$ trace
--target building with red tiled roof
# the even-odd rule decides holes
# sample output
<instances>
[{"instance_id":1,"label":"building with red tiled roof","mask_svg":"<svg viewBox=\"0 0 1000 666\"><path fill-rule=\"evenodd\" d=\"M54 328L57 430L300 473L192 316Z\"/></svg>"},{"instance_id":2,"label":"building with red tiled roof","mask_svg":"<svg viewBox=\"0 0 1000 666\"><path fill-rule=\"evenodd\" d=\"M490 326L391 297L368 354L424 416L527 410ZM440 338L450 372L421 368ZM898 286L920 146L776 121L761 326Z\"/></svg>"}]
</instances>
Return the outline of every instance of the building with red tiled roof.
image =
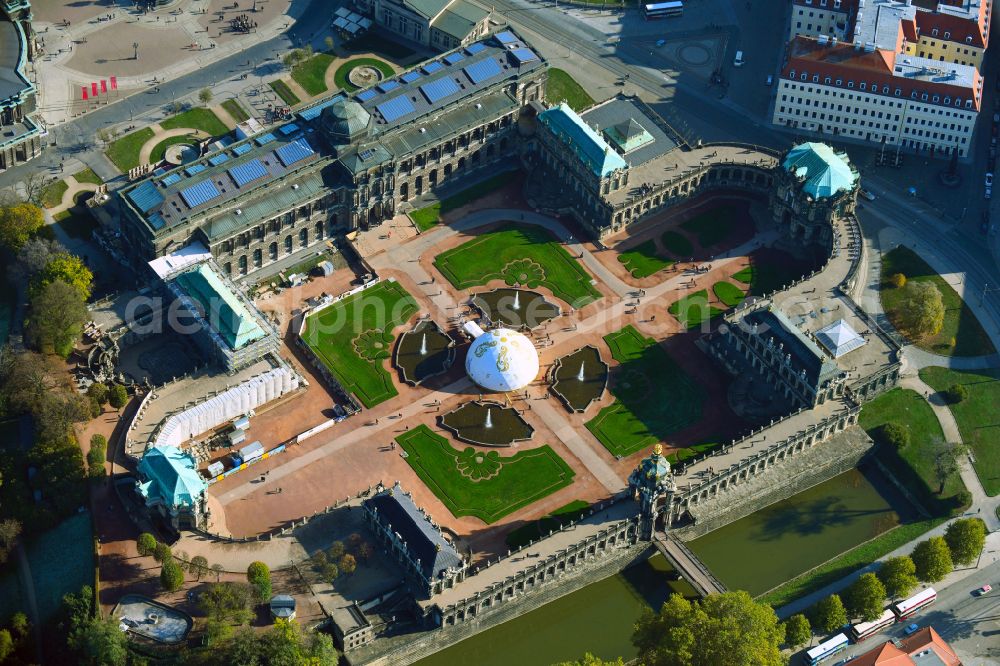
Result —
<instances>
[{"instance_id":1,"label":"building with red tiled roof","mask_svg":"<svg viewBox=\"0 0 1000 666\"><path fill-rule=\"evenodd\" d=\"M894 641L889 641L851 660L851 666L917 666L921 664L935 663L945 666L961 666L962 662L953 650L932 627L924 627L910 636Z\"/></svg>"}]
</instances>

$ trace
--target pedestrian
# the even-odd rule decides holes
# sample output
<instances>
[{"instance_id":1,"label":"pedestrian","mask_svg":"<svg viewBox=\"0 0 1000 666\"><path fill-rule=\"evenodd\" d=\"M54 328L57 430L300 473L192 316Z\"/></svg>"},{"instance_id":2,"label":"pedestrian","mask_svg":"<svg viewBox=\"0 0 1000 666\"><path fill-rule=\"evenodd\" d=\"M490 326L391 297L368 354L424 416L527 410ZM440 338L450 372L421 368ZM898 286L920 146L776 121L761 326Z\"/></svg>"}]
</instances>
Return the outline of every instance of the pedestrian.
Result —
<instances>
[{"instance_id":1,"label":"pedestrian","mask_svg":"<svg viewBox=\"0 0 1000 666\"><path fill-rule=\"evenodd\" d=\"M653 315L650 317L650 321L655 321L656 317L657 316Z\"/></svg>"}]
</instances>

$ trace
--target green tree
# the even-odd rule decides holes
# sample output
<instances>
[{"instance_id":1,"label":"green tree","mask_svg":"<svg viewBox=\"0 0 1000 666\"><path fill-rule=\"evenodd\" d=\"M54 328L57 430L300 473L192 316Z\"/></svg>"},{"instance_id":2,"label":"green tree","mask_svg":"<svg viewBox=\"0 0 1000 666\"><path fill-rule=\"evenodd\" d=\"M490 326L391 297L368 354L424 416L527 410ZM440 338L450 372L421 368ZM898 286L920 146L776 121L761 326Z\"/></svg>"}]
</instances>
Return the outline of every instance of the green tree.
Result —
<instances>
[{"instance_id":1,"label":"green tree","mask_svg":"<svg viewBox=\"0 0 1000 666\"><path fill-rule=\"evenodd\" d=\"M221 574L224 570L223 565L216 563L211 565L211 569L214 574L215 572L216 578L216 582L218 582L220 578Z\"/></svg>"},{"instance_id":2,"label":"green tree","mask_svg":"<svg viewBox=\"0 0 1000 666\"><path fill-rule=\"evenodd\" d=\"M173 559L172 549L166 544L158 542L154 548L153 556L156 561L162 563Z\"/></svg>"},{"instance_id":3,"label":"green tree","mask_svg":"<svg viewBox=\"0 0 1000 666\"><path fill-rule=\"evenodd\" d=\"M674 593L657 613L648 612L638 621L632 640L639 651L639 660L647 666L715 666L719 664L753 664L757 666L783 666L785 662L779 648L784 639L784 629L770 605L756 603L744 590L711 595L700 601L691 602Z\"/></svg>"},{"instance_id":4,"label":"green tree","mask_svg":"<svg viewBox=\"0 0 1000 666\"><path fill-rule=\"evenodd\" d=\"M949 525L945 532L944 539L950 552L953 563L959 565L970 565L979 557L985 545L986 529L985 523L980 518L966 518L956 520Z\"/></svg>"},{"instance_id":5,"label":"green tree","mask_svg":"<svg viewBox=\"0 0 1000 666\"><path fill-rule=\"evenodd\" d=\"M262 602L267 601L271 596L271 582L269 569L265 563L259 561L255 561L250 564L247 570L247 579L250 584L255 590L258 600Z\"/></svg>"},{"instance_id":6,"label":"green tree","mask_svg":"<svg viewBox=\"0 0 1000 666\"><path fill-rule=\"evenodd\" d=\"M886 591L883 585L874 573L864 573L848 589L846 595L846 606L849 613L852 617L860 617L864 622L869 622L878 618L884 610L884 603L886 596Z\"/></svg>"},{"instance_id":7,"label":"green tree","mask_svg":"<svg viewBox=\"0 0 1000 666\"><path fill-rule=\"evenodd\" d=\"M201 103L206 105L213 99L213 95L210 89L205 88L199 91L198 98Z\"/></svg>"},{"instance_id":8,"label":"green tree","mask_svg":"<svg viewBox=\"0 0 1000 666\"><path fill-rule=\"evenodd\" d=\"M785 623L785 643L789 646L794 649L811 642L812 632L809 621L804 614L794 614Z\"/></svg>"},{"instance_id":9,"label":"green tree","mask_svg":"<svg viewBox=\"0 0 1000 666\"><path fill-rule=\"evenodd\" d=\"M582 659L570 662L562 662L554 666L624 666L624 660L620 657L613 661L606 661L587 652Z\"/></svg>"},{"instance_id":10,"label":"green tree","mask_svg":"<svg viewBox=\"0 0 1000 666\"><path fill-rule=\"evenodd\" d=\"M43 211L37 206L26 203L22 203L0 208L0 246L8 249L17 253L31 237L44 227L45 223Z\"/></svg>"},{"instance_id":11,"label":"green tree","mask_svg":"<svg viewBox=\"0 0 1000 666\"><path fill-rule=\"evenodd\" d=\"M947 400L950 404L957 404L967 399L968 397L968 390L964 385L957 383L946 389L944 393Z\"/></svg>"},{"instance_id":12,"label":"green tree","mask_svg":"<svg viewBox=\"0 0 1000 666\"><path fill-rule=\"evenodd\" d=\"M227 646L224 663L230 666L259 666L261 662L261 640L252 628L247 626L239 628Z\"/></svg>"},{"instance_id":13,"label":"green tree","mask_svg":"<svg viewBox=\"0 0 1000 666\"><path fill-rule=\"evenodd\" d=\"M846 625L848 621L847 612L840 597L834 593L814 604L811 615L813 625L823 634L829 633Z\"/></svg>"},{"instance_id":14,"label":"green tree","mask_svg":"<svg viewBox=\"0 0 1000 666\"><path fill-rule=\"evenodd\" d=\"M88 315L86 306L77 289L60 280L55 280L40 288L32 297L30 314L27 321L26 332L29 339L36 349L45 352L51 352L67 358L82 331L82 327Z\"/></svg>"},{"instance_id":15,"label":"green tree","mask_svg":"<svg viewBox=\"0 0 1000 666\"><path fill-rule=\"evenodd\" d=\"M109 393L109 389L107 385L101 382L93 382L88 388L87 395L97 401L101 405L108 403Z\"/></svg>"},{"instance_id":16,"label":"green tree","mask_svg":"<svg viewBox=\"0 0 1000 666\"><path fill-rule=\"evenodd\" d=\"M60 611L60 618L57 625L63 635L70 636L88 624L94 614L95 602L93 588L85 585L76 593L69 593L63 596Z\"/></svg>"},{"instance_id":17,"label":"green tree","mask_svg":"<svg viewBox=\"0 0 1000 666\"><path fill-rule=\"evenodd\" d=\"M160 580L162 588L169 592L174 592L180 589L184 582L184 573L178 563L171 558L163 561L161 565Z\"/></svg>"},{"instance_id":18,"label":"green tree","mask_svg":"<svg viewBox=\"0 0 1000 666\"><path fill-rule=\"evenodd\" d=\"M120 384L115 384L110 388L109 399L109 403L114 409L119 410L127 404L129 397L128 392L126 387Z\"/></svg>"},{"instance_id":19,"label":"green tree","mask_svg":"<svg viewBox=\"0 0 1000 666\"><path fill-rule=\"evenodd\" d=\"M356 558L350 554L345 554L340 558L339 565L340 572L341 572L347 575L353 574L357 567Z\"/></svg>"},{"instance_id":20,"label":"green tree","mask_svg":"<svg viewBox=\"0 0 1000 666\"><path fill-rule=\"evenodd\" d=\"M317 631L312 633L310 644L308 649L310 661L309 662L310 666L336 666L339 661L339 654L335 647L332 637L328 634Z\"/></svg>"},{"instance_id":21,"label":"green tree","mask_svg":"<svg viewBox=\"0 0 1000 666\"><path fill-rule=\"evenodd\" d=\"M31 292L35 293L55 281L61 281L73 287L79 294L81 300L85 302L90 297L93 275L84 263L80 257L67 252L62 252L52 257L41 272L34 277L31 284Z\"/></svg>"},{"instance_id":22,"label":"green tree","mask_svg":"<svg viewBox=\"0 0 1000 666\"><path fill-rule=\"evenodd\" d=\"M261 653L264 663L271 665L293 666L303 662L303 646L301 633L297 624L294 620L289 620L282 618L276 618L273 628L263 635L260 642L261 646Z\"/></svg>"},{"instance_id":23,"label":"green tree","mask_svg":"<svg viewBox=\"0 0 1000 666\"><path fill-rule=\"evenodd\" d=\"M884 587L887 596L893 599L905 597L919 584L915 574L916 569L913 560L908 556L899 556L886 559L878 570L877 575Z\"/></svg>"},{"instance_id":24,"label":"green tree","mask_svg":"<svg viewBox=\"0 0 1000 666\"><path fill-rule=\"evenodd\" d=\"M189 571L195 579L199 580L209 572L208 560L203 556L197 555L191 558Z\"/></svg>"},{"instance_id":25,"label":"green tree","mask_svg":"<svg viewBox=\"0 0 1000 666\"><path fill-rule=\"evenodd\" d=\"M889 278L889 282L893 287L898 289L903 288L907 284L907 280L906 276L902 273L896 273L892 274Z\"/></svg>"},{"instance_id":26,"label":"green tree","mask_svg":"<svg viewBox=\"0 0 1000 666\"><path fill-rule=\"evenodd\" d=\"M917 544L912 553L911 557L915 565L916 575L919 580L928 583L934 583L940 581L953 570L953 563L950 551L944 537L932 537Z\"/></svg>"},{"instance_id":27,"label":"green tree","mask_svg":"<svg viewBox=\"0 0 1000 666\"><path fill-rule=\"evenodd\" d=\"M207 616L209 620L218 624L221 638L227 638L231 633L231 626L248 625L252 620L254 615L252 607L254 600L254 591L249 585L235 582L224 582L210 585L198 598L198 607Z\"/></svg>"},{"instance_id":28,"label":"green tree","mask_svg":"<svg viewBox=\"0 0 1000 666\"><path fill-rule=\"evenodd\" d=\"M939 334L943 326L945 310L941 293L937 286L930 282L922 281L914 282L910 281L905 288L905 293L899 304L898 313L904 330L913 337L920 340Z\"/></svg>"},{"instance_id":29,"label":"green tree","mask_svg":"<svg viewBox=\"0 0 1000 666\"><path fill-rule=\"evenodd\" d=\"M11 632L7 629L0 629L0 663L6 661L14 651L15 647L14 641Z\"/></svg>"},{"instance_id":30,"label":"green tree","mask_svg":"<svg viewBox=\"0 0 1000 666\"><path fill-rule=\"evenodd\" d=\"M105 436L98 434L91 436L90 445L87 456L87 461L90 477L102 477L106 474L104 464L106 460L107 448L107 442Z\"/></svg>"},{"instance_id":31,"label":"green tree","mask_svg":"<svg viewBox=\"0 0 1000 666\"><path fill-rule=\"evenodd\" d=\"M882 442L898 450L902 449L909 445L910 441L910 431L904 426L894 422L889 422L880 427L877 434L878 439Z\"/></svg>"},{"instance_id":32,"label":"green tree","mask_svg":"<svg viewBox=\"0 0 1000 666\"><path fill-rule=\"evenodd\" d=\"M327 562L329 563L324 564L320 570L321 576L332 583L340 574L340 570L336 564Z\"/></svg>"},{"instance_id":33,"label":"green tree","mask_svg":"<svg viewBox=\"0 0 1000 666\"><path fill-rule=\"evenodd\" d=\"M116 619L109 616L107 619L92 618L69 636L69 644L77 653L80 658L80 663L90 666L121 666L127 663L128 657L128 652L125 633L120 630Z\"/></svg>"},{"instance_id":34,"label":"green tree","mask_svg":"<svg viewBox=\"0 0 1000 666\"><path fill-rule=\"evenodd\" d=\"M147 532L142 532L138 537L136 541L137 549L138 553L142 556L146 556L153 555L157 546L157 542L154 536Z\"/></svg>"},{"instance_id":35,"label":"green tree","mask_svg":"<svg viewBox=\"0 0 1000 666\"><path fill-rule=\"evenodd\" d=\"M30 630L31 626L25 613L20 611L13 613L10 621L11 629L15 637L19 640L26 638Z\"/></svg>"}]
</instances>

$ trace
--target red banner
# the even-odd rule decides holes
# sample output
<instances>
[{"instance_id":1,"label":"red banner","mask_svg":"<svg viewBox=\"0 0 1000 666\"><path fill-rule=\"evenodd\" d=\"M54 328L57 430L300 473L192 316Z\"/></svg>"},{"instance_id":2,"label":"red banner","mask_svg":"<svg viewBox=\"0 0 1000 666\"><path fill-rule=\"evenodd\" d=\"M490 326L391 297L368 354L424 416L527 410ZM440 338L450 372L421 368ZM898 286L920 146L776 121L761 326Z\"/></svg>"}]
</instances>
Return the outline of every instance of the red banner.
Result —
<instances>
[{"instance_id":1,"label":"red banner","mask_svg":"<svg viewBox=\"0 0 1000 666\"><path fill-rule=\"evenodd\" d=\"M88 89L86 86L82 86L82 99L86 101L87 99L88 101Z\"/></svg>"},{"instance_id":2,"label":"red banner","mask_svg":"<svg viewBox=\"0 0 1000 666\"><path fill-rule=\"evenodd\" d=\"M106 94L108 92L107 88L107 84L106 80L101 80L100 83L101 92L102 94Z\"/></svg>"},{"instance_id":3,"label":"red banner","mask_svg":"<svg viewBox=\"0 0 1000 666\"><path fill-rule=\"evenodd\" d=\"M92 82L91 87L91 91L93 96L98 96L98 86L97 82Z\"/></svg>"},{"instance_id":4,"label":"red banner","mask_svg":"<svg viewBox=\"0 0 1000 666\"><path fill-rule=\"evenodd\" d=\"M117 90L117 83L115 75L110 77L110 82L111 90Z\"/></svg>"}]
</instances>

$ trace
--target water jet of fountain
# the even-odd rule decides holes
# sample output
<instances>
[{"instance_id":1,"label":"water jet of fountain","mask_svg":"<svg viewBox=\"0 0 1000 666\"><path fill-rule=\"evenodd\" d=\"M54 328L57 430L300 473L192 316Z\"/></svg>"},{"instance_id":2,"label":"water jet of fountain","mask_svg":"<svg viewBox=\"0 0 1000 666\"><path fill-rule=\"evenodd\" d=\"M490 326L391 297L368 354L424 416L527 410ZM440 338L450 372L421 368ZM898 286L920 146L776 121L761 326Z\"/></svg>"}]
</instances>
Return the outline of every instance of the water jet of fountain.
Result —
<instances>
[{"instance_id":1,"label":"water jet of fountain","mask_svg":"<svg viewBox=\"0 0 1000 666\"><path fill-rule=\"evenodd\" d=\"M488 407L485 420L484 427L488 429L492 428L491 409Z\"/></svg>"},{"instance_id":2,"label":"water jet of fountain","mask_svg":"<svg viewBox=\"0 0 1000 666\"><path fill-rule=\"evenodd\" d=\"M584 371L585 361L581 361L581 364L579 370L577 374L577 380L582 382L583 380L584 382Z\"/></svg>"},{"instance_id":3,"label":"water jet of fountain","mask_svg":"<svg viewBox=\"0 0 1000 666\"><path fill-rule=\"evenodd\" d=\"M519 291L515 291L515 295L514 299L513 308L515 310L519 310L520 307L519 302Z\"/></svg>"},{"instance_id":4,"label":"water jet of fountain","mask_svg":"<svg viewBox=\"0 0 1000 666\"><path fill-rule=\"evenodd\" d=\"M426 332L422 336L422 341L420 350L420 354L423 356L427 354L426 336Z\"/></svg>"}]
</instances>

